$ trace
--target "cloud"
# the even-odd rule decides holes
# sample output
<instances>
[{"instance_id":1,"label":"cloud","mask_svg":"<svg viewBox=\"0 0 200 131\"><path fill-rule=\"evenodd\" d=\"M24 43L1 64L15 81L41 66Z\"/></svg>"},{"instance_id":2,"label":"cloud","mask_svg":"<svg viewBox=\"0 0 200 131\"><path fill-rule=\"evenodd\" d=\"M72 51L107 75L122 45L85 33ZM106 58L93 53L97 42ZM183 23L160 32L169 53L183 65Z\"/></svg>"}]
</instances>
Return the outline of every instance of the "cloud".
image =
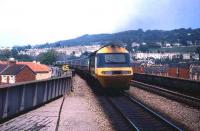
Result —
<instances>
[{"instance_id":1,"label":"cloud","mask_svg":"<svg viewBox=\"0 0 200 131\"><path fill-rule=\"evenodd\" d=\"M138 0L0 0L0 15L1 19L0 24L0 45L5 44L10 44L8 45L33 43L31 44L49 42L76 37L85 34L110 33L118 31L142 28L147 29L170 29L178 27L197 26L200 21L199 18L192 18L196 17L200 10L197 6L198 0L190 0L189 2L186 0ZM191 22L195 19L196 19L196 22Z\"/></svg>"}]
</instances>

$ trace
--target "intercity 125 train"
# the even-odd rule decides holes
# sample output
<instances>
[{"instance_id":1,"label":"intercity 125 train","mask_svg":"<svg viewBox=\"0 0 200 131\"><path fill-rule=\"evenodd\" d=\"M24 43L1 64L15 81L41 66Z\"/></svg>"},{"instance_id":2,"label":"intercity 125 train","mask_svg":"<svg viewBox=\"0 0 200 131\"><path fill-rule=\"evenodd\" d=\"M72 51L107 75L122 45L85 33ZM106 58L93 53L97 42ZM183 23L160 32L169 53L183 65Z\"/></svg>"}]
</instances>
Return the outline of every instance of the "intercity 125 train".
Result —
<instances>
[{"instance_id":1,"label":"intercity 125 train","mask_svg":"<svg viewBox=\"0 0 200 131\"><path fill-rule=\"evenodd\" d=\"M100 83L102 87L107 88L115 88L121 90L127 90L129 89L131 78L132 80L133 73L131 65L131 59L129 53L123 46L116 44L110 44L102 47L98 50L94 52L87 57L85 58L76 59L68 61L67 62L68 65L73 68L81 71L82 72L87 73L93 76Z\"/></svg>"}]
</instances>

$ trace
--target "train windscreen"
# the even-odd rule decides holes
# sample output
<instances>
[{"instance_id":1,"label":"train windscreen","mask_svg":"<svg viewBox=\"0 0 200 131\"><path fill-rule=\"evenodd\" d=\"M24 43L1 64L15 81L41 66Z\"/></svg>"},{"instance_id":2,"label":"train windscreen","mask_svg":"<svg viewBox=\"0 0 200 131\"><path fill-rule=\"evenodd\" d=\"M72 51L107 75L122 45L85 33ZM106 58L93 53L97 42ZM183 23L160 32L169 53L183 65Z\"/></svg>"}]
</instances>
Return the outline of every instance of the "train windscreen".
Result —
<instances>
[{"instance_id":1,"label":"train windscreen","mask_svg":"<svg viewBox=\"0 0 200 131\"><path fill-rule=\"evenodd\" d=\"M130 57L128 53L108 53L106 54L97 54L97 67L129 67L130 65Z\"/></svg>"}]
</instances>

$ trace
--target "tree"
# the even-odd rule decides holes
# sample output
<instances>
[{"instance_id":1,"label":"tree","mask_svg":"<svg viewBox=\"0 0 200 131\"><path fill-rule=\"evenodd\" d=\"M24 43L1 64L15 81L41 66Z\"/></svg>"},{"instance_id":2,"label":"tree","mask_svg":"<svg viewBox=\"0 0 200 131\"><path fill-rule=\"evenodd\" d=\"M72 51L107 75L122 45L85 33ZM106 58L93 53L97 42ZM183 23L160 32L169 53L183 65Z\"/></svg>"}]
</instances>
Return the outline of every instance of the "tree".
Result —
<instances>
[{"instance_id":1,"label":"tree","mask_svg":"<svg viewBox=\"0 0 200 131\"><path fill-rule=\"evenodd\" d=\"M11 53L12 57L16 57L18 54L18 50L14 48L11 50Z\"/></svg>"},{"instance_id":2,"label":"tree","mask_svg":"<svg viewBox=\"0 0 200 131\"><path fill-rule=\"evenodd\" d=\"M143 52L148 52L149 50L148 46L146 45L140 45L139 49L137 49Z\"/></svg>"},{"instance_id":3,"label":"tree","mask_svg":"<svg viewBox=\"0 0 200 131\"><path fill-rule=\"evenodd\" d=\"M69 55L74 56L75 56L75 51L72 51L73 52Z\"/></svg>"},{"instance_id":4,"label":"tree","mask_svg":"<svg viewBox=\"0 0 200 131\"><path fill-rule=\"evenodd\" d=\"M0 53L0 60L8 60L11 56L11 51L7 49L3 49L5 50L1 50Z\"/></svg>"},{"instance_id":5,"label":"tree","mask_svg":"<svg viewBox=\"0 0 200 131\"><path fill-rule=\"evenodd\" d=\"M53 50L50 50L45 53L41 53L38 57L37 59L43 64L49 65L53 65L54 61L55 63L57 59L57 52Z\"/></svg>"},{"instance_id":6,"label":"tree","mask_svg":"<svg viewBox=\"0 0 200 131\"><path fill-rule=\"evenodd\" d=\"M28 62L29 61L33 61L33 58L31 56L27 55L21 55L23 54L19 55L18 55L14 57L16 60L20 61L24 61Z\"/></svg>"}]
</instances>

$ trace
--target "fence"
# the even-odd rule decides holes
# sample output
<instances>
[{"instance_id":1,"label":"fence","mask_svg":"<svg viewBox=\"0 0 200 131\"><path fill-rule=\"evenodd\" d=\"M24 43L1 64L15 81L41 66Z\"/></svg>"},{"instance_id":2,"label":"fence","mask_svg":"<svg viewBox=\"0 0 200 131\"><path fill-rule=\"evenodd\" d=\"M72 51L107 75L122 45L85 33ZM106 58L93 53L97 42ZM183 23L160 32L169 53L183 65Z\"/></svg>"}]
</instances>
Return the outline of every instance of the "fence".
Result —
<instances>
[{"instance_id":1,"label":"fence","mask_svg":"<svg viewBox=\"0 0 200 131\"><path fill-rule=\"evenodd\" d=\"M7 118L12 117L12 116L24 111L29 110L35 107L43 104L56 98L61 96L66 92L72 89L72 77L73 76L69 75L68 76L44 80L28 82L10 85L5 85L0 87L0 121Z\"/></svg>"}]
</instances>

